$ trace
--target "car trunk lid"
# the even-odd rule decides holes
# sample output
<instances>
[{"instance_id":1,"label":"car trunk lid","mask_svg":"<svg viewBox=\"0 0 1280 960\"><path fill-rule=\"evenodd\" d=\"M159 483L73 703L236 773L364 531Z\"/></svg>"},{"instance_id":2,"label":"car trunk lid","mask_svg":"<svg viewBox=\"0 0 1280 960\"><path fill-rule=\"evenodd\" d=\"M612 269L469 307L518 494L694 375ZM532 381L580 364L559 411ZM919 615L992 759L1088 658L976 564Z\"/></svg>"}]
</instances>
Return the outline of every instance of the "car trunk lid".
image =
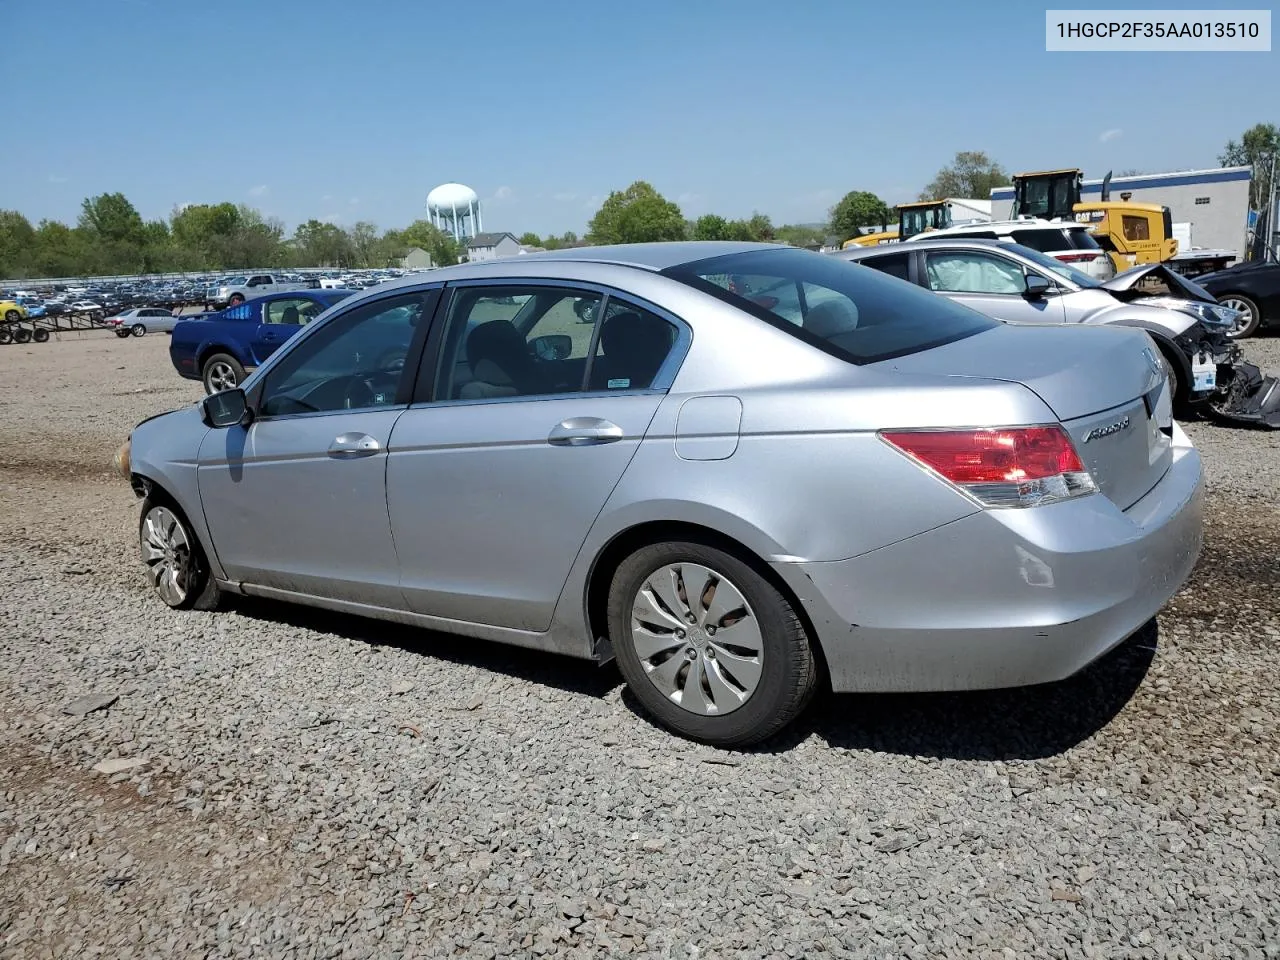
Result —
<instances>
[{"instance_id":1,"label":"car trunk lid","mask_svg":"<svg viewBox=\"0 0 1280 960\"><path fill-rule=\"evenodd\" d=\"M1078 453L1102 493L1123 509L1135 503L1158 482L1172 463L1172 407L1166 372L1157 349L1143 331L1127 328L1008 324L979 335L886 363L904 373L987 379L1018 383L1035 393L1055 414L1073 440Z\"/></svg>"}]
</instances>

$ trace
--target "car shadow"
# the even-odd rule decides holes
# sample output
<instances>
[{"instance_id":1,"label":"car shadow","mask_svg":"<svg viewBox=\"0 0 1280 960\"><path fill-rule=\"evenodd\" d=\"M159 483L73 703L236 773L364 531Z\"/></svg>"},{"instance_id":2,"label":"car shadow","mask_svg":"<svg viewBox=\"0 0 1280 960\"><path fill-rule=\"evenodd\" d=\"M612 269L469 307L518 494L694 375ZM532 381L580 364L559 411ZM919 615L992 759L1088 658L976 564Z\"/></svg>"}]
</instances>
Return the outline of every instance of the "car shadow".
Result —
<instances>
[{"instance_id":1,"label":"car shadow","mask_svg":"<svg viewBox=\"0 0 1280 960\"><path fill-rule=\"evenodd\" d=\"M488 671L570 693L602 698L622 682L614 664L601 665L596 662L413 626L256 597L235 596L227 598L236 613L249 618L333 635L368 644L374 649L391 648Z\"/></svg>"},{"instance_id":2,"label":"car shadow","mask_svg":"<svg viewBox=\"0 0 1280 960\"><path fill-rule=\"evenodd\" d=\"M814 734L838 748L961 760L1031 760L1056 756L1093 736L1115 717L1139 688L1156 654L1159 628L1154 620L1075 676L1053 683L1005 690L917 694L820 694L809 710L781 734L744 752L769 754L786 753ZM616 666L409 626L255 597L233 597L234 611L245 617L333 635L369 644L373 648L393 648L483 670L569 693L601 698L623 683ZM624 685L621 700L640 722L658 726Z\"/></svg>"},{"instance_id":3,"label":"car shadow","mask_svg":"<svg viewBox=\"0 0 1280 960\"><path fill-rule=\"evenodd\" d=\"M1093 736L1115 717L1139 688L1154 658L1157 645L1157 627L1154 620L1103 657L1070 678L1050 684L989 691L910 694L820 694L809 711L779 735L746 751L750 753L785 753L815 734L833 747L945 759L1000 761L1041 759L1058 755ZM622 699L637 716L652 723L634 696L624 689Z\"/></svg>"}]
</instances>

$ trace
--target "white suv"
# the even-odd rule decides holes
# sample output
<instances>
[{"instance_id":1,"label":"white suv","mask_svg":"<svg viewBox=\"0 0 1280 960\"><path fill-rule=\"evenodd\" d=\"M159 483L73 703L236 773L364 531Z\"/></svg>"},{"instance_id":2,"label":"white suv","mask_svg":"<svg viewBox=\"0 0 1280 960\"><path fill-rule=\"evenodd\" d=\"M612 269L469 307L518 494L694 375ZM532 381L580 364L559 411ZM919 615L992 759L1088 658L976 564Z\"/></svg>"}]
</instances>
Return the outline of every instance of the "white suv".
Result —
<instances>
[{"instance_id":1,"label":"white suv","mask_svg":"<svg viewBox=\"0 0 1280 960\"><path fill-rule=\"evenodd\" d=\"M1092 236L1088 225L1070 222L1025 218L1016 220L972 223L923 232L908 238L905 242L941 239L945 237L957 237L1011 241L1051 256L1102 282L1112 279L1116 274L1114 263Z\"/></svg>"}]
</instances>

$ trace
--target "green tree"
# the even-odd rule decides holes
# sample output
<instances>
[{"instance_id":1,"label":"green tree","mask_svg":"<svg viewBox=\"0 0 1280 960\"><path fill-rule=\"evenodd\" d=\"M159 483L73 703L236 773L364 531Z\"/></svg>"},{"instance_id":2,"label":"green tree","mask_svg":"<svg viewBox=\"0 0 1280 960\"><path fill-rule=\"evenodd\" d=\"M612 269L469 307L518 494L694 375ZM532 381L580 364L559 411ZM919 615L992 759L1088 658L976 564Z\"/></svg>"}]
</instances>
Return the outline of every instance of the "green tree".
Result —
<instances>
[{"instance_id":1,"label":"green tree","mask_svg":"<svg viewBox=\"0 0 1280 960\"><path fill-rule=\"evenodd\" d=\"M90 272L89 261L89 247L90 239L84 231L70 228L62 223L45 219L34 230L32 266L35 276L78 276Z\"/></svg>"},{"instance_id":2,"label":"green tree","mask_svg":"<svg viewBox=\"0 0 1280 960\"><path fill-rule=\"evenodd\" d=\"M361 267L386 266L375 262L375 251L379 238L376 225L367 221L358 221L347 231L348 239L352 252L354 265Z\"/></svg>"},{"instance_id":3,"label":"green tree","mask_svg":"<svg viewBox=\"0 0 1280 960\"><path fill-rule=\"evenodd\" d=\"M882 226L887 224L891 216L890 208L876 195L868 191L850 191L830 210L830 222L831 230L842 242L859 235L861 227Z\"/></svg>"},{"instance_id":4,"label":"green tree","mask_svg":"<svg viewBox=\"0 0 1280 960\"><path fill-rule=\"evenodd\" d=\"M213 268L224 269L237 265L236 237L241 227L239 208L235 204L225 202L216 204L196 204L174 211L169 222L178 261L193 269Z\"/></svg>"},{"instance_id":5,"label":"green tree","mask_svg":"<svg viewBox=\"0 0 1280 960\"><path fill-rule=\"evenodd\" d=\"M694 223L692 231L692 239L705 241L729 240L729 224L724 218L714 214L707 214L697 219Z\"/></svg>"},{"instance_id":6,"label":"green tree","mask_svg":"<svg viewBox=\"0 0 1280 960\"><path fill-rule=\"evenodd\" d=\"M952 164L939 170L935 177L919 194L919 200L943 199L948 197L982 199L989 198L991 189L1010 184L1011 180L1002 167L981 151L961 151L956 154Z\"/></svg>"},{"instance_id":7,"label":"green tree","mask_svg":"<svg viewBox=\"0 0 1280 960\"><path fill-rule=\"evenodd\" d=\"M347 267L351 265L352 253L349 238L344 230L334 224L311 219L296 228L292 242L298 254L300 265L322 267Z\"/></svg>"},{"instance_id":8,"label":"green tree","mask_svg":"<svg viewBox=\"0 0 1280 960\"><path fill-rule=\"evenodd\" d=\"M0 277L9 277L16 276L31 268L34 256L35 230L25 216L17 211L0 210Z\"/></svg>"},{"instance_id":9,"label":"green tree","mask_svg":"<svg viewBox=\"0 0 1280 960\"><path fill-rule=\"evenodd\" d=\"M540 238L536 233L530 232L525 232L519 236L518 242L523 245L532 246L543 246L542 242Z\"/></svg>"},{"instance_id":10,"label":"green tree","mask_svg":"<svg viewBox=\"0 0 1280 960\"><path fill-rule=\"evenodd\" d=\"M1261 210L1270 202L1272 165L1280 154L1280 128L1270 123L1258 123L1244 132L1239 141L1233 139L1228 141L1218 159L1221 166L1253 165L1253 176L1250 188L1250 206L1256 210Z\"/></svg>"},{"instance_id":11,"label":"green tree","mask_svg":"<svg viewBox=\"0 0 1280 960\"><path fill-rule=\"evenodd\" d=\"M784 225L776 229L776 239L793 246L803 248L815 248L820 247L825 243L827 235L825 231L815 227L803 225Z\"/></svg>"},{"instance_id":12,"label":"green tree","mask_svg":"<svg viewBox=\"0 0 1280 960\"><path fill-rule=\"evenodd\" d=\"M140 214L122 193L110 193L84 199L78 226L91 231L104 241L111 242L138 243L142 242L144 225Z\"/></svg>"},{"instance_id":13,"label":"green tree","mask_svg":"<svg viewBox=\"0 0 1280 960\"><path fill-rule=\"evenodd\" d=\"M685 235L685 221L678 206L663 197L646 181L636 181L623 191L612 191L589 223L588 234L592 244L631 243L684 239Z\"/></svg>"}]
</instances>

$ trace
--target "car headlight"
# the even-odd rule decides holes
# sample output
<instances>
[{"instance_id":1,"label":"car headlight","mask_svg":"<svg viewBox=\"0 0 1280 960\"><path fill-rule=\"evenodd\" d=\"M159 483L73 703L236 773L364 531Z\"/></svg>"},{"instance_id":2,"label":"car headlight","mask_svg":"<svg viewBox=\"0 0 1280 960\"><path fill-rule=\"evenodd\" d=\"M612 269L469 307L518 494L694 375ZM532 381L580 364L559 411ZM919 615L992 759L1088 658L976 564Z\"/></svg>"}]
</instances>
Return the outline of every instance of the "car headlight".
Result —
<instances>
[{"instance_id":1,"label":"car headlight","mask_svg":"<svg viewBox=\"0 0 1280 960\"><path fill-rule=\"evenodd\" d=\"M131 478L131 437L117 451L114 457L114 468L119 475L126 479Z\"/></svg>"},{"instance_id":2,"label":"car headlight","mask_svg":"<svg viewBox=\"0 0 1280 960\"><path fill-rule=\"evenodd\" d=\"M1186 313L1211 326L1230 327L1235 325L1239 312L1221 305L1170 297L1145 298L1142 302L1148 305L1164 307Z\"/></svg>"}]
</instances>

